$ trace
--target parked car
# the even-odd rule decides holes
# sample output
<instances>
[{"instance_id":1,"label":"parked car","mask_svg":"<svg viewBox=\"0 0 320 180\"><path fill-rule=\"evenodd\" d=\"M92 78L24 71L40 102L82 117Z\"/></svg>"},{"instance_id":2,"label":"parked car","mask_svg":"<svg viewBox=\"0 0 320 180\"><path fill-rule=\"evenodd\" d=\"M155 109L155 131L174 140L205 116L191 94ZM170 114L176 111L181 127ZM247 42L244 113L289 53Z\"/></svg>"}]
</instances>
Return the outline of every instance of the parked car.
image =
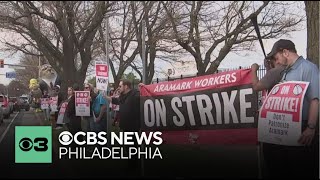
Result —
<instances>
[{"instance_id":1,"label":"parked car","mask_svg":"<svg viewBox=\"0 0 320 180\"><path fill-rule=\"evenodd\" d=\"M7 96L6 95L8 102L8 104L10 109L10 113L11 115L14 111L14 103L10 101L9 97Z\"/></svg>"},{"instance_id":2,"label":"parked car","mask_svg":"<svg viewBox=\"0 0 320 180\"><path fill-rule=\"evenodd\" d=\"M14 112L14 104L11 100L10 102L10 98L6 96L7 97L10 110L10 114Z\"/></svg>"},{"instance_id":3,"label":"parked car","mask_svg":"<svg viewBox=\"0 0 320 180\"><path fill-rule=\"evenodd\" d=\"M25 111L29 111L30 110L29 97L27 96L21 96L19 97L20 101L20 109L24 109Z\"/></svg>"},{"instance_id":4,"label":"parked car","mask_svg":"<svg viewBox=\"0 0 320 180\"><path fill-rule=\"evenodd\" d=\"M5 119L9 118L11 113L10 105L9 103L9 99L4 95L0 95L0 106L2 107L3 111L3 115Z\"/></svg>"},{"instance_id":5,"label":"parked car","mask_svg":"<svg viewBox=\"0 0 320 180\"><path fill-rule=\"evenodd\" d=\"M9 97L11 103L12 101L13 105L13 111L20 111L22 103L22 100L20 98L14 97Z\"/></svg>"},{"instance_id":6,"label":"parked car","mask_svg":"<svg viewBox=\"0 0 320 180\"><path fill-rule=\"evenodd\" d=\"M30 95L24 94L25 95L21 95L20 98L23 99L23 100L28 102L29 104L30 102L30 98L31 100Z\"/></svg>"}]
</instances>

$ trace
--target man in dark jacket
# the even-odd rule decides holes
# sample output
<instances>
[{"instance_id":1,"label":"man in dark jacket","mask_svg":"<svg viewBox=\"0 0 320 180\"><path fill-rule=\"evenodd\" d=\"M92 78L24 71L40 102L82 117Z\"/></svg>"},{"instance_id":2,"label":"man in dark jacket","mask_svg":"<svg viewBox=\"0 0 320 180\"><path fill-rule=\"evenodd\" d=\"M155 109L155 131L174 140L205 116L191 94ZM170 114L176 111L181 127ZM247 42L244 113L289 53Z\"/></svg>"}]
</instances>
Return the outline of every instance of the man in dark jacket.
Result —
<instances>
[{"instance_id":1,"label":"man in dark jacket","mask_svg":"<svg viewBox=\"0 0 320 180\"><path fill-rule=\"evenodd\" d=\"M90 108L94 107L93 106L94 100L96 99L97 95L94 91L94 89L93 85L89 83L85 83L84 86L84 91L89 91L90 93ZM92 130L93 126L92 128L90 124L91 122L89 121L93 121L93 113L91 109L90 110L90 116L83 116L83 118L85 121L87 126L86 127L86 131L92 131Z\"/></svg>"},{"instance_id":2,"label":"man in dark jacket","mask_svg":"<svg viewBox=\"0 0 320 180\"><path fill-rule=\"evenodd\" d=\"M107 96L105 98L114 104L120 105L119 111L120 115L120 121L119 125L121 130L126 131L139 131L140 129L140 94L138 90L132 89L132 86L130 81L126 80L121 80L119 84L119 87L120 95L118 98Z\"/></svg>"},{"instance_id":3,"label":"man in dark jacket","mask_svg":"<svg viewBox=\"0 0 320 180\"><path fill-rule=\"evenodd\" d=\"M127 80L121 80L118 87L120 92L120 96L118 98L114 97L106 96L106 99L114 104L116 104L120 106L119 111L120 120L119 127L125 132L138 132L140 129L140 94L137 90L133 89L132 88L131 82ZM130 159L129 164L129 171L132 171L136 173L140 173L138 171L140 167L140 162L137 156L133 156L131 161ZM129 150L130 149L126 145L125 149L126 147L127 154ZM135 147L138 148L138 144L135 140Z\"/></svg>"}]
</instances>

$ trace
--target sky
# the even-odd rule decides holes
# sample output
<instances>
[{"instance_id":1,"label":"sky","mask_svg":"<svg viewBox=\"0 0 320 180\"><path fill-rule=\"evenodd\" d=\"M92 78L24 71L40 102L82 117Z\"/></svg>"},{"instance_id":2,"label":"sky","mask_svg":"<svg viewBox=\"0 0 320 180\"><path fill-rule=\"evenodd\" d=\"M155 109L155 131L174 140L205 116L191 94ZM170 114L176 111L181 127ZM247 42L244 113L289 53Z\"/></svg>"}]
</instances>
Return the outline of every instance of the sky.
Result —
<instances>
[{"instance_id":1,"label":"sky","mask_svg":"<svg viewBox=\"0 0 320 180\"><path fill-rule=\"evenodd\" d=\"M225 59L221 62L219 68L224 69L235 68L239 68L239 66L244 67L250 67L253 63L257 63L259 65L263 65L264 57L264 55L260 45L258 41L256 41L255 44L255 51L243 51L239 54L238 52L238 54L231 52L227 55ZM284 35L279 38L275 39L273 39L263 40L263 44L267 55L271 50L273 45L277 40L282 39L289 39L295 44L297 51L298 54L304 56L302 57L306 57L307 39L307 30L305 29L303 30L289 33L288 35ZM177 67L171 67L173 66L168 64L163 68L166 69L175 69L175 74L176 76L180 76L181 74L186 75L192 75L197 73L197 72L195 64L189 66L192 67L188 69L179 67L180 63L175 66Z\"/></svg>"},{"instance_id":2,"label":"sky","mask_svg":"<svg viewBox=\"0 0 320 180\"><path fill-rule=\"evenodd\" d=\"M232 53L231 51L221 63L219 67L221 69L229 68L248 67L255 63L261 65L263 64L264 56L258 41L255 41L255 51L243 51L239 54ZM289 39L295 43L298 54L306 58L307 36L307 32L306 28L302 30L289 33L290 34L286 36L284 35L277 39L273 39L263 40L264 45L266 53L269 53L272 48L273 44L280 38ZM171 64L163 62L157 60L156 63L157 69L161 69L163 72L167 72L169 68L170 69L174 69L175 74L171 76L190 75L194 75L197 71L195 63L189 64L182 67L180 63ZM5 52L0 52L0 59L4 59L6 64L19 64L19 59L22 53L16 54L13 56L9 56L9 53ZM7 79L5 76L5 73L14 71L15 70L7 67L9 66L5 66L5 68L0 68L0 84L8 85L11 79ZM13 39L14 35L10 34L0 33L0 38ZM165 76L164 74L156 73L155 72L154 79L159 78L164 78ZM113 82L113 77L110 71L109 76L110 77L109 82ZM191 61L193 58L191 55L190 57L185 57ZM304 9L299 9L299 11L304 11ZM20 39L15 39L13 40L17 41Z\"/></svg>"},{"instance_id":3,"label":"sky","mask_svg":"<svg viewBox=\"0 0 320 180\"><path fill-rule=\"evenodd\" d=\"M244 51L239 54L236 54L232 52L228 54L224 60L220 64L219 68L237 68L240 66L244 67L248 67L255 63L262 65L263 63L264 56L259 43L258 40L255 44L255 51ZM306 58L307 36L307 30L305 29L303 30L289 33L289 36L283 36L279 38L289 39L295 43L298 54ZM194 64L189 65L182 68L180 63L177 63L174 68L171 64L165 63L158 63L158 66L165 71L168 69L175 69L175 76L186 75L194 75L197 71ZM18 64L19 62L20 55L18 54L14 56L9 56L9 54L4 52L0 52L0 59L4 59L4 64ZM15 70L7 67L9 66L5 66L5 68L0 68L0 84L8 85L11 80L5 77L5 73L14 71ZM266 40L262 40L264 45L266 53L268 53L271 51L273 44L279 39L270 39ZM156 74L153 78L163 78L165 75ZM110 74L110 82L114 81L111 74Z\"/></svg>"}]
</instances>

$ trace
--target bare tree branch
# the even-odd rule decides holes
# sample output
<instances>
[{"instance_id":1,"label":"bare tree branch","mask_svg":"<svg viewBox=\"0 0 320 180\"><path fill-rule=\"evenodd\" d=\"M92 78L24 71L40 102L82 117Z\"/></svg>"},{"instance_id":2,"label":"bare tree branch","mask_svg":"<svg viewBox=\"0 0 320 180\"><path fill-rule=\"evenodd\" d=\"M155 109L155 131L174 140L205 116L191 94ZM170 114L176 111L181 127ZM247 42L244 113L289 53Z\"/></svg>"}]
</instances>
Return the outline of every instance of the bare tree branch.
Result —
<instances>
[{"instance_id":1,"label":"bare tree branch","mask_svg":"<svg viewBox=\"0 0 320 180\"><path fill-rule=\"evenodd\" d=\"M199 74L206 74L215 72L221 62L226 56L230 52L234 50L247 49L251 49L245 45L249 42L257 40L257 38L254 34L253 27L249 19L254 16L263 17L258 19L259 26L261 27L262 37L266 39L278 37L278 36L295 30L303 20L303 16L296 14L289 10L289 4L266 1L255 3L246 1L236 2L221 2L189 1L187 2L161 2L164 7L168 19L171 26L171 42L175 42L187 52L191 54L194 58L197 68ZM188 32L186 37L185 32ZM170 40L170 35L167 39Z\"/></svg>"},{"instance_id":2,"label":"bare tree branch","mask_svg":"<svg viewBox=\"0 0 320 180\"><path fill-rule=\"evenodd\" d=\"M25 53L30 53L30 48L36 47L36 49L40 50L52 66L62 77L63 88L66 89L67 85L71 85L76 82L79 84L83 84L88 66L91 61L93 56L92 52L97 50L92 48L95 43L96 38L96 33L106 13L113 11L113 6L116 2L103 1L99 2L83 2L79 1L69 2L54 1L46 2L27 1L23 2L5 2L0 4L0 27L20 35L27 42L8 42L7 47L19 50ZM80 60L82 65L80 68L76 68L75 60ZM80 8L85 6L89 8Z\"/></svg>"}]
</instances>

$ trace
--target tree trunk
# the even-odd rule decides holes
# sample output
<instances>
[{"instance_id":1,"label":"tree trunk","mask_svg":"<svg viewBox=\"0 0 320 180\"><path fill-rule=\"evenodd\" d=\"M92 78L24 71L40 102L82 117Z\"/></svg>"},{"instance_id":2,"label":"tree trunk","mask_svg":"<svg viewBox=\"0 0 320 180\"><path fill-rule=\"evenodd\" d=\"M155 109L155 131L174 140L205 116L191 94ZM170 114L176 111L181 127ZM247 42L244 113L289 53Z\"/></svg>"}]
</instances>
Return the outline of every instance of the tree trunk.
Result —
<instances>
[{"instance_id":1,"label":"tree trunk","mask_svg":"<svg viewBox=\"0 0 320 180\"><path fill-rule=\"evenodd\" d=\"M81 91L86 76L86 72L78 71L77 70L75 67L74 63L75 55L71 52L73 51L68 51L66 50L64 54L64 60L63 60L61 73L59 73L61 80L61 92L66 93L67 93L67 88L73 86L73 84L77 83L79 86Z\"/></svg>"},{"instance_id":2,"label":"tree trunk","mask_svg":"<svg viewBox=\"0 0 320 180\"><path fill-rule=\"evenodd\" d=\"M67 92L67 88L72 86L73 85L75 81L75 76L73 75L77 74L74 72L76 71L74 67L72 66L65 66L64 64L63 68L67 70L65 71L61 74L60 73L61 83L61 92Z\"/></svg>"},{"instance_id":3,"label":"tree trunk","mask_svg":"<svg viewBox=\"0 0 320 180\"><path fill-rule=\"evenodd\" d=\"M114 81L114 87L115 89L118 88L120 80L120 78L115 78Z\"/></svg>"},{"instance_id":4,"label":"tree trunk","mask_svg":"<svg viewBox=\"0 0 320 180\"><path fill-rule=\"evenodd\" d=\"M147 70L146 84L150 84L152 81L154 74L155 63L156 55L156 42L154 41L152 42L153 39L150 39L150 43L151 41L152 43L149 48L150 49L149 56L150 57L149 64Z\"/></svg>"},{"instance_id":5,"label":"tree trunk","mask_svg":"<svg viewBox=\"0 0 320 180\"><path fill-rule=\"evenodd\" d=\"M83 84L86 77L86 75L75 70L77 69L73 68L75 67L70 66L66 67L65 68L69 69L60 75L61 81L61 92L66 93L67 93L67 88L70 87L72 87L76 82L79 86L80 90L83 90Z\"/></svg>"},{"instance_id":6,"label":"tree trunk","mask_svg":"<svg viewBox=\"0 0 320 180\"><path fill-rule=\"evenodd\" d=\"M200 58L198 57L194 57L195 59L198 72L197 73L198 76L205 75L206 73L206 66L205 68L202 60L200 56Z\"/></svg>"},{"instance_id":7,"label":"tree trunk","mask_svg":"<svg viewBox=\"0 0 320 180\"><path fill-rule=\"evenodd\" d=\"M123 65L122 67L120 66L116 77L114 79L114 87L117 88L121 79L122 79L124 72L126 68L125 69Z\"/></svg>"},{"instance_id":8,"label":"tree trunk","mask_svg":"<svg viewBox=\"0 0 320 180\"><path fill-rule=\"evenodd\" d=\"M146 81L146 84L151 84L151 83L153 79L154 73L154 64L152 65L153 67L150 68L149 74Z\"/></svg>"},{"instance_id":9,"label":"tree trunk","mask_svg":"<svg viewBox=\"0 0 320 180\"><path fill-rule=\"evenodd\" d=\"M307 58L314 63L319 67L319 9L319 2L317 1L305 1L307 21Z\"/></svg>"}]
</instances>

